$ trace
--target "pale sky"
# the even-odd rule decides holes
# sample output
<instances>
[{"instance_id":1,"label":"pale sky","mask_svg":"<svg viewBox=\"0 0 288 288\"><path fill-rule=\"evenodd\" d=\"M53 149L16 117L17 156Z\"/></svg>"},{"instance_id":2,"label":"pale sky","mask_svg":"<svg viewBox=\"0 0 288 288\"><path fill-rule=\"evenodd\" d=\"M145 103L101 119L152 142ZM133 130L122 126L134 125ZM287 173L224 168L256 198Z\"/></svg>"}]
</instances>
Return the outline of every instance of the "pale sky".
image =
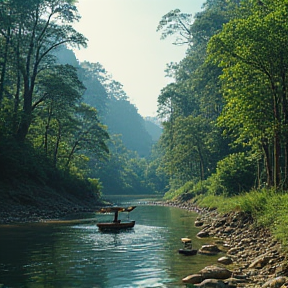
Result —
<instances>
[{"instance_id":1,"label":"pale sky","mask_svg":"<svg viewBox=\"0 0 288 288\"><path fill-rule=\"evenodd\" d=\"M165 72L166 64L172 62L178 62L184 58L187 47L181 47L172 45L172 39L164 40L160 40L161 33L156 31L159 22L164 15L170 11L178 8L184 13L191 13L193 16L200 11L205 0L78 0L77 7L79 12L82 17L79 23L74 26L77 31L82 33L88 40L88 48L75 51L76 56L81 62L85 60L94 63L98 62L111 74L113 79L121 83L131 103L135 105L142 116L157 116L157 99L161 90L172 80L165 77Z\"/></svg>"}]
</instances>

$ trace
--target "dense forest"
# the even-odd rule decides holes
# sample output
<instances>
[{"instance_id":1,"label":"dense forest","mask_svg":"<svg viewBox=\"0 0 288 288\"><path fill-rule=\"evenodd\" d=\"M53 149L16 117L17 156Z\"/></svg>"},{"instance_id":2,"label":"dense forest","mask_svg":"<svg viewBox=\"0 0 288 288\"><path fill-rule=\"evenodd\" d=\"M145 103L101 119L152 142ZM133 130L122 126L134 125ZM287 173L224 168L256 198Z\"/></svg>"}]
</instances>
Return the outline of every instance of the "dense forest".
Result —
<instances>
[{"instance_id":1,"label":"dense forest","mask_svg":"<svg viewBox=\"0 0 288 288\"><path fill-rule=\"evenodd\" d=\"M288 66L288 2L284 0L207 0L204 4L202 10L193 16L176 9L169 12L160 19L157 29L161 38L174 37L176 45L186 45L187 49L184 59L178 63L167 64L166 74L174 80L164 88L158 98L158 119L143 119L121 86L100 63L78 62L72 49L88 45L85 36L75 31L72 24L79 19L75 0L4 0L0 4L0 169L1 195L7 197L50 189L64 195L72 195L80 199L92 197L99 199L102 194L148 194L157 193L169 199L181 193L183 200L202 194L223 195L230 196L265 187L285 191L288 185L288 106L287 102Z\"/></svg>"},{"instance_id":2,"label":"dense forest","mask_svg":"<svg viewBox=\"0 0 288 288\"><path fill-rule=\"evenodd\" d=\"M162 149L161 167L169 179L170 196L179 193L189 192L191 196L206 193L216 195L236 195L252 189L271 188L278 190L287 190L287 165L288 161L287 144L288 137L287 128L287 68L288 54L287 19L288 1L218 0L207 0L201 12L197 13L193 20L191 15L183 13L177 9L164 15L159 24L158 29L163 38L175 36L175 45L188 45L186 56L180 63L171 63L166 71L175 78L175 82L164 88L158 99L158 112L163 121L164 131L159 143Z\"/></svg>"},{"instance_id":3,"label":"dense forest","mask_svg":"<svg viewBox=\"0 0 288 288\"><path fill-rule=\"evenodd\" d=\"M0 168L1 198L13 199L17 202L32 203L38 196L46 198L53 197L90 201L99 199L103 193L110 194L140 194L155 193L158 179L153 178L155 183L149 183L148 174L155 173L148 166L153 144L159 139L162 129L154 119L145 120L139 115L136 107L131 104L120 83L113 79L100 63L79 63L73 52L73 48L86 47L87 39L73 28L73 23L80 18L75 5L77 1L50 0L46 1L38 0L5 0L0 3L0 129Z\"/></svg>"}]
</instances>

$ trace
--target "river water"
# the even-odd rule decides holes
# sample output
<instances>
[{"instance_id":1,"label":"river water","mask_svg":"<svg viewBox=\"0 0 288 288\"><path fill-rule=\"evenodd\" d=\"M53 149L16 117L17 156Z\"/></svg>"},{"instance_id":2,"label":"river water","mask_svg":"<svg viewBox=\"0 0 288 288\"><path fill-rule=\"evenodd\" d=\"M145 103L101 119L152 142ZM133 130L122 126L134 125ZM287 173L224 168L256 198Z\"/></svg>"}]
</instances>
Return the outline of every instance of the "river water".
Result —
<instances>
[{"instance_id":1,"label":"river water","mask_svg":"<svg viewBox=\"0 0 288 288\"><path fill-rule=\"evenodd\" d=\"M95 221L102 221L108 215L90 214L80 216L94 220L89 223L84 222L76 223L70 222L54 223L46 223L0 226L0 284L4 284L4 288L69 288L73 287L90 288L135 288L142 287L146 288L155 287L186 287L182 283L181 279L186 276L197 272L206 266L216 262L219 256L207 256L201 255L185 256L178 253L178 249L183 247L180 240L184 236L192 239L193 248L199 249L207 240L198 239L194 236L200 231L193 225L198 214L177 208L158 206L140 205L130 213L129 218L137 221L133 229L116 233L107 233L99 232ZM124 220L128 217L126 213L120 213L120 219Z\"/></svg>"}]
</instances>

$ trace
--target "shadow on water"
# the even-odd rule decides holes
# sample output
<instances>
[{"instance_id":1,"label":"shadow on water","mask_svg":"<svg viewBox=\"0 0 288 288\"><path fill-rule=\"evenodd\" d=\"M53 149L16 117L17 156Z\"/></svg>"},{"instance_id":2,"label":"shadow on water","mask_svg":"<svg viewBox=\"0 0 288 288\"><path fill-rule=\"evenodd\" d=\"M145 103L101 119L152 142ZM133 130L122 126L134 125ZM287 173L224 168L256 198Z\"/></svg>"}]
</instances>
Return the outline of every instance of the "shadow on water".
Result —
<instances>
[{"instance_id":1,"label":"shadow on water","mask_svg":"<svg viewBox=\"0 0 288 288\"><path fill-rule=\"evenodd\" d=\"M130 220L136 220L135 228L128 230L115 232L100 232L95 222L101 220L97 214L88 214L84 217L94 220L90 222L68 223L43 223L28 225L0 227L0 283L10 288L30 287L34 288L55 287L107 288L160 287L185 287L180 280L189 274L196 273L205 266L216 262L219 255L211 257L202 255L188 256L179 255L178 250L181 246L181 237L188 237L192 239L193 247L197 249L206 242L195 237L199 230L194 225L197 214L172 207L152 206L142 205L130 213Z\"/></svg>"}]
</instances>

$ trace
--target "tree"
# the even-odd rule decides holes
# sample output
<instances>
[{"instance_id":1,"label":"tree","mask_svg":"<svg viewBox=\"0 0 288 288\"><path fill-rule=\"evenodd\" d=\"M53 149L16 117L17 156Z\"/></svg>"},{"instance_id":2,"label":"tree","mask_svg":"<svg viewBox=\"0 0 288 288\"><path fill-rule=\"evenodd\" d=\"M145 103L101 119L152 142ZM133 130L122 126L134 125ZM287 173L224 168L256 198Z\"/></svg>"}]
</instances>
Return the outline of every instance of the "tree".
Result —
<instances>
[{"instance_id":1,"label":"tree","mask_svg":"<svg viewBox=\"0 0 288 288\"><path fill-rule=\"evenodd\" d=\"M167 151L165 155L166 159L166 172L181 180L181 185L188 181L194 180L196 179L200 181L204 180L209 175L208 171L212 169L211 164L211 156L215 150L216 141L215 132L213 132L213 126L204 118L200 116L196 117L190 116L186 117L178 117L176 120L174 129L175 129L173 140L173 147Z\"/></svg>"},{"instance_id":2,"label":"tree","mask_svg":"<svg viewBox=\"0 0 288 288\"><path fill-rule=\"evenodd\" d=\"M66 162L65 166L68 168L76 154L82 151L89 151L89 154L92 154L94 158L102 160L106 158L109 150L105 142L110 138L106 130L107 127L103 126L100 122L98 118L97 111L95 108L91 107L83 103L76 107L76 119L75 119L78 123L76 131L73 131L70 135L66 135L66 140L68 144L68 153Z\"/></svg>"},{"instance_id":3,"label":"tree","mask_svg":"<svg viewBox=\"0 0 288 288\"><path fill-rule=\"evenodd\" d=\"M281 183L281 170L284 171L283 184L287 187L287 165L288 161L287 145L288 141L287 136L287 88L288 64L287 66L288 53L287 46L288 42L287 31L288 27L286 19L288 11L287 5L282 1L267 1L264 6L259 6L256 1L247 4L251 10L249 14L243 15L247 18L233 20L226 24L222 32L212 38L209 49L212 59L216 60L224 70L223 78L225 82L230 84L225 84L224 92L226 95L227 105L233 106L234 96L241 97L242 102L241 109L245 111L247 117L241 122L243 129L239 132L244 132L246 128L251 132L248 139L250 142L257 139L261 142L266 160L267 179L268 185L273 185L278 188ZM266 125L262 125L261 130L257 132L251 124L252 119L259 120L263 109L254 109L264 104L269 106L270 112L266 113L269 118L265 117L269 122L265 121ZM252 91L254 98L242 96L244 89L240 85L241 80L237 69L247 72L250 77L245 77L246 81L245 85L251 86L251 80L254 86ZM234 91L228 86L234 86L231 81L238 81L237 86L238 90ZM273 154L269 151L271 144L273 147ZM270 155L273 155L273 167L270 159ZM282 154L285 162L281 163L281 156ZM257 82L263 83L260 88L257 84ZM247 5L242 8L247 11ZM238 137L244 138L242 133ZM238 124L235 120L234 125L238 126ZM238 119L235 114L233 119ZM273 178L269 179L272 172Z\"/></svg>"},{"instance_id":4,"label":"tree","mask_svg":"<svg viewBox=\"0 0 288 288\"><path fill-rule=\"evenodd\" d=\"M162 39L164 39L171 35L176 34L177 35L176 40L173 44L177 45L190 44L191 42L191 37L190 26L192 23L192 15L187 13L183 13L178 9L174 9L169 12L163 16L159 23L157 28L157 32L161 30L162 30L161 40Z\"/></svg>"},{"instance_id":5,"label":"tree","mask_svg":"<svg viewBox=\"0 0 288 288\"><path fill-rule=\"evenodd\" d=\"M174 34L182 36L182 41L177 44L189 43L185 58L176 65L169 65L169 76L173 76L175 81L163 88L158 98L158 115L163 121L164 131L160 141L164 152L162 165L170 178L170 182L182 185L187 181L194 180L203 180L215 171L217 161L226 155L228 151L227 141L220 137L220 130L215 124L223 106L223 98L221 93L219 77L222 71L214 62L206 62L207 54L206 50L208 43L212 36L221 31L223 25L236 15L233 11L239 4L238 0L229 1L221 0L205 1L204 10L195 15L193 21L190 15L181 13L178 9L164 15L158 27L158 31L163 30L162 39Z\"/></svg>"},{"instance_id":6,"label":"tree","mask_svg":"<svg viewBox=\"0 0 288 288\"><path fill-rule=\"evenodd\" d=\"M109 100L109 96L107 92L103 83L106 83L106 78L109 77L108 74L104 68L100 63L92 63L85 61L80 64L81 68L79 72L79 76L86 88L85 92L83 96L83 101L88 104L97 109L99 116L103 117L107 112L108 104Z\"/></svg>"},{"instance_id":7,"label":"tree","mask_svg":"<svg viewBox=\"0 0 288 288\"><path fill-rule=\"evenodd\" d=\"M28 135L34 143L38 143L36 139L40 137L39 145L43 145L46 156L53 158L54 167L56 167L59 149L59 143L60 143L63 131L62 131L64 123L70 127L73 122L75 126L77 124L73 120L73 115L75 114L75 110L80 101L85 88L78 78L76 68L69 65L58 65L52 67L46 74L42 73L38 78L37 93L35 96L35 103L33 104L32 111L37 110L37 113L34 113L34 117L38 116L32 123L31 131ZM35 134L35 129L38 130Z\"/></svg>"},{"instance_id":8,"label":"tree","mask_svg":"<svg viewBox=\"0 0 288 288\"><path fill-rule=\"evenodd\" d=\"M209 177L210 187L209 189L211 194L220 195L231 196L240 194L241 192L248 191L255 187L255 172L256 164L253 158L247 156L247 154L243 152L239 153L233 153L224 158L217 163L216 173L214 173Z\"/></svg>"},{"instance_id":9,"label":"tree","mask_svg":"<svg viewBox=\"0 0 288 288\"><path fill-rule=\"evenodd\" d=\"M69 45L86 45L86 40L84 36L73 29L70 23L79 19L76 7L73 5L74 1L70 0L29 0L25 1L17 0L8 0L0 4L0 11L10 11L5 14L8 20L9 26L1 31L3 36L6 40L6 44L10 50L14 52L15 60L11 60L18 73L18 81L23 87L23 103L21 115L16 136L19 141L23 141L27 134L32 119L33 101L35 88L37 84L37 78L44 70L50 66L53 61L51 55L51 51L64 44ZM2 86L5 81L2 73ZM2 70L6 68L3 64ZM7 45L8 38L9 42Z\"/></svg>"}]
</instances>

